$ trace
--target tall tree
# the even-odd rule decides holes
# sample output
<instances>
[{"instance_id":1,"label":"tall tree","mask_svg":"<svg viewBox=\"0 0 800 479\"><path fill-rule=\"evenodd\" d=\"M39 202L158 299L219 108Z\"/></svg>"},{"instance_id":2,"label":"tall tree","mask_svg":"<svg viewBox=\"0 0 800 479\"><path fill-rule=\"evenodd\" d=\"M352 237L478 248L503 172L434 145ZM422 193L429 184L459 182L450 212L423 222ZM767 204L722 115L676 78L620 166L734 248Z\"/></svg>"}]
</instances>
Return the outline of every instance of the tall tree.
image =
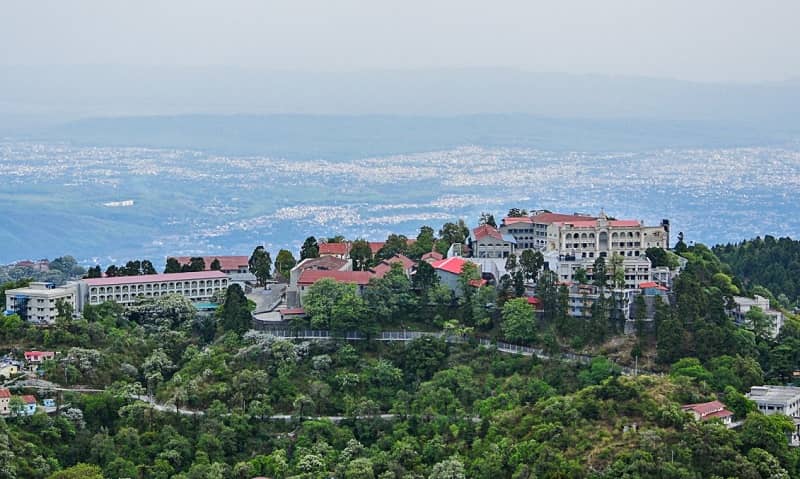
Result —
<instances>
[{"instance_id":1,"label":"tall tree","mask_svg":"<svg viewBox=\"0 0 800 479\"><path fill-rule=\"evenodd\" d=\"M252 322L252 316L247 299L239 285L234 283L227 288L225 298L223 305L219 308L217 313L219 317L221 326L224 331L232 331L241 334L249 330Z\"/></svg>"},{"instance_id":2,"label":"tall tree","mask_svg":"<svg viewBox=\"0 0 800 479\"><path fill-rule=\"evenodd\" d=\"M157 274L157 272L154 267L151 261L147 260L143 260L141 263L141 273L144 275L150 275Z\"/></svg>"},{"instance_id":3,"label":"tall tree","mask_svg":"<svg viewBox=\"0 0 800 479\"><path fill-rule=\"evenodd\" d=\"M482 225L488 225L497 228L497 225L493 214L486 212L482 212L479 220L479 224Z\"/></svg>"},{"instance_id":4,"label":"tall tree","mask_svg":"<svg viewBox=\"0 0 800 479\"><path fill-rule=\"evenodd\" d=\"M544 258L541 252L528 249L525 249L521 254L518 262L526 279L529 281L536 281L540 270L541 270L544 265Z\"/></svg>"},{"instance_id":5,"label":"tall tree","mask_svg":"<svg viewBox=\"0 0 800 479\"><path fill-rule=\"evenodd\" d=\"M271 269L272 263L270 255L265 249L264 246L257 246L248 261L249 271L256 276L258 286L265 286L267 280L271 278Z\"/></svg>"},{"instance_id":6,"label":"tall tree","mask_svg":"<svg viewBox=\"0 0 800 479\"><path fill-rule=\"evenodd\" d=\"M297 264L297 261L289 250L281 249L278 253L276 257L275 264L275 268L277 272L281 274L282 277L288 280L290 273L291 269Z\"/></svg>"},{"instance_id":7,"label":"tall tree","mask_svg":"<svg viewBox=\"0 0 800 479\"><path fill-rule=\"evenodd\" d=\"M218 258L214 258L211 263L209 268L213 271L219 271L221 270L221 266L220 262Z\"/></svg>"},{"instance_id":8,"label":"tall tree","mask_svg":"<svg viewBox=\"0 0 800 479\"><path fill-rule=\"evenodd\" d=\"M412 282L413 288L421 294L424 295L440 281L433 267L428 262L422 261L417 266L416 270L412 278Z\"/></svg>"},{"instance_id":9,"label":"tall tree","mask_svg":"<svg viewBox=\"0 0 800 479\"><path fill-rule=\"evenodd\" d=\"M301 248L300 255L300 260L319 257L319 246L317 241L314 236L308 236L305 240Z\"/></svg>"},{"instance_id":10,"label":"tall tree","mask_svg":"<svg viewBox=\"0 0 800 479\"><path fill-rule=\"evenodd\" d=\"M604 257L600 256L594 261L593 268L593 281L594 285L600 288L605 288L607 284L607 275L606 262Z\"/></svg>"},{"instance_id":11,"label":"tall tree","mask_svg":"<svg viewBox=\"0 0 800 479\"><path fill-rule=\"evenodd\" d=\"M435 231L429 226L422 226L413 245L409 249L408 253L411 258L418 259L423 255L433 250L435 239Z\"/></svg>"},{"instance_id":12,"label":"tall tree","mask_svg":"<svg viewBox=\"0 0 800 479\"><path fill-rule=\"evenodd\" d=\"M376 261L388 259L398 254L405 254L409 251L408 239L405 235L390 234L387 239L383 247L377 252Z\"/></svg>"},{"instance_id":13,"label":"tall tree","mask_svg":"<svg viewBox=\"0 0 800 479\"><path fill-rule=\"evenodd\" d=\"M349 252L352 263L352 267L354 271L366 271L370 266L372 259L372 251L368 242L363 239L356 239L352 244Z\"/></svg>"},{"instance_id":14,"label":"tall tree","mask_svg":"<svg viewBox=\"0 0 800 479\"><path fill-rule=\"evenodd\" d=\"M176 258L172 257L168 257L166 261L165 270L164 268L164 273L176 273L181 272L181 265Z\"/></svg>"},{"instance_id":15,"label":"tall tree","mask_svg":"<svg viewBox=\"0 0 800 479\"><path fill-rule=\"evenodd\" d=\"M613 287L618 288L623 288L625 285L625 277L624 258L616 252L612 254L609 263L609 271L612 281Z\"/></svg>"},{"instance_id":16,"label":"tall tree","mask_svg":"<svg viewBox=\"0 0 800 479\"><path fill-rule=\"evenodd\" d=\"M515 298L507 301L504 305L502 311L502 316L503 320L502 327L503 333L505 338L511 341L528 342L534 341L536 335L535 312L532 306L528 303L527 298Z\"/></svg>"}]
</instances>

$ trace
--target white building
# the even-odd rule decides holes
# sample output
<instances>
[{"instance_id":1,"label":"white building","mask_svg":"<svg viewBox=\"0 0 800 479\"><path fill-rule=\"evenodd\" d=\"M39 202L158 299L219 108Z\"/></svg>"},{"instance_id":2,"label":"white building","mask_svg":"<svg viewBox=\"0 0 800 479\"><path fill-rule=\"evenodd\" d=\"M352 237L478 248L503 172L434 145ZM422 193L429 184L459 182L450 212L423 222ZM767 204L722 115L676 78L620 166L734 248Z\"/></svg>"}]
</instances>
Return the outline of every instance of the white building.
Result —
<instances>
[{"instance_id":1,"label":"white building","mask_svg":"<svg viewBox=\"0 0 800 479\"><path fill-rule=\"evenodd\" d=\"M38 324L46 325L54 323L58 314L57 303L60 299L72 306L74 311L79 311L81 304L79 300L77 283L70 283L64 286L56 287L53 283L35 282L26 287L14 289L5 291L7 314L18 314L23 320Z\"/></svg>"},{"instance_id":2,"label":"white building","mask_svg":"<svg viewBox=\"0 0 800 479\"><path fill-rule=\"evenodd\" d=\"M784 317L781 311L772 309L768 299L756 294L753 298L734 296L733 299L735 306L729 313L736 323L741 326L750 327L746 315L754 307L758 307L770 318L771 326L771 336L776 337L779 333L784 323Z\"/></svg>"},{"instance_id":3,"label":"white building","mask_svg":"<svg viewBox=\"0 0 800 479\"><path fill-rule=\"evenodd\" d=\"M228 287L229 281L228 275L220 271L201 271L194 272L132 276L124 276L86 279L81 280L81 291L87 304L95 305L108 301L113 301L123 305L131 304L141 297L156 297L171 294L179 294L194 302L209 301L215 293Z\"/></svg>"},{"instance_id":4,"label":"white building","mask_svg":"<svg viewBox=\"0 0 800 479\"><path fill-rule=\"evenodd\" d=\"M746 396L751 400L755 402L760 412L766 415L780 414L792 417L800 417L800 387L763 385L765 386L752 386L750 392Z\"/></svg>"},{"instance_id":5,"label":"white building","mask_svg":"<svg viewBox=\"0 0 800 479\"><path fill-rule=\"evenodd\" d=\"M476 258L507 258L516 251L516 240L512 234L503 234L497 229L488 224L484 224L472 230L469 239L469 244L472 256Z\"/></svg>"}]
</instances>

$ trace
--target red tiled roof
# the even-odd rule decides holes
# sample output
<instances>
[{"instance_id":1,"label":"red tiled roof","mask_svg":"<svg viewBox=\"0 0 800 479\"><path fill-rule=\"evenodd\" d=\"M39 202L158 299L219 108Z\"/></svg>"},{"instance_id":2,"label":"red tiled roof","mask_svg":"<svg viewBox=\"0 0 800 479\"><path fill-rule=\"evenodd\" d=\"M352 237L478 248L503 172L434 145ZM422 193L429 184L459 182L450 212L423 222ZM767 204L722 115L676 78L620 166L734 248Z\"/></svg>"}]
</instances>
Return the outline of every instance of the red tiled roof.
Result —
<instances>
[{"instance_id":1,"label":"red tiled roof","mask_svg":"<svg viewBox=\"0 0 800 479\"><path fill-rule=\"evenodd\" d=\"M725 410L710 413L703 417L704 419L719 418L724 418L729 417L734 415L734 413L730 411L725 409Z\"/></svg>"},{"instance_id":2,"label":"red tiled roof","mask_svg":"<svg viewBox=\"0 0 800 479\"><path fill-rule=\"evenodd\" d=\"M473 279L468 282L469 285L478 288L485 286L488 282L484 279Z\"/></svg>"},{"instance_id":3,"label":"red tiled roof","mask_svg":"<svg viewBox=\"0 0 800 479\"><path fill-rule=\"evenodd\" d=\"M476 240L480 240L488 236L499 240L503 240L502 234L495 228L487 224L485 224L473 229L473 234Z\"/></svg>"},{"instance_id":4,"label":"red tiled roof","mask_svg":"<svg viewBox=\"0 0 800 479\"><path fill-rule=\"evenodd\" d=\"M369 246L372 252L373 256L377 254L381 248L385 245L385 242L368 242Z\"/></svg>"},{"instance_id":5,"label":"red tiled roof","mask_svg":"<svg viewBox=\"0 0 800 479\"><path fill-rule=\"evenodd\" d=\"M552 213L541 213L530 218L535 223L546 224L560 222L575 222L596 220L597 218L589 216Z\"/></svg>"},{"instance_id":6,"label":"red tiled roof","mask_svg":"<svg viewBox=\"0 0 800 479\"><path fill-rule=\"evenodd\" d=\"M249 260L249 256L202 256L205 264L205 270L211 270L211 264L215 258L219 260L221 268L220 269L225 271L232 270L236 270L248 267ZM191 257L187 256L174 257L182 265L191 263Z\"/></svg>"},{"instance_id":7,"label":"red tiled roof","mask_svg":"<svg viewBox=\"0 0 800 479\"><path fill-rule=\"evenodd\" d=\"M667 288L657 283L652 281L647 281L649 282L643 282L639 283L639 288L642 289L649 289L656 288L665 291L669 290Z\"/></svg>"},{"instance_id":8,"label":"red tiled roof","mask_svg":"<svg viewBox=\"0 0 800 479\"><path fill-rule=\"evenodd\" d=\"M718 400L709 402L683 405L682 408L683 410L688 411L690 410L696 412L702 419L713 413L725 411L726 406Z\"/></svg>"},{"instance_id":9,"label":"red tiled roof","mask_svg":"<svg viewBox=\"0 0 800 479\"><path fill-rule=\"evenodd\" d=\"M304 308L289 308L285 309L279 309L278 312L282 315L302 315L306 314Z\"/></svg>"},{"instance_id":10,"label":"red tiled roof","mask_svg":"<svg viewBox=\"0 0 800 479\"><path fill-rule=\"evenodd\" d=\"M350 243L346 242L340 243L319 243L319 255L337 255L344 256L348 254L350 247Z\"/></svg>"},{"instance_id":11,"label":"red tiled roof","mask_svg":"<svg viewBox=\"0 0 800 479\"><path fill-rule=\"evenodd\" d=\"M509 217L503 218L502 223L502 224L509 225L519 223L533 223L532 219L531 218L526 216L521 216L523 217Z\"/></svg>"},{"instance_id":12,"label":"red tiled roof","mask_svg":"<svg viewBox=\"0 0 800 479\"><path fill-rule=\"evenodd\" d=\"M443 259L443 255L441 253L434 251L433 251L423 254L421 258L424 262L425 261L431 260L436 261Z\"/></svg>"},{"instance_id":13,"label":"red tiled roof","mask_svg":"<svg viewBox=\"0 0 800 479\"><path fill-rule=\"evenodd\" d=\"M453 274L460 275L462 271L464 264L468 262L462 258L458 257L452 257L450 258L444 259L431 263L431 266L435 269L439 269Z\"/></svg>"},{"instance_id":14,"label":"red tiled roof","mask_svg":"<svg viewBox=\"0 0 800 479\"><path fill-rule=\"evenodd\" d=\"M572 221L568 220L560 221L556 221L556 223L564 223L576 228L594 228L598 226L598 221L595 219L589 219L583 218L580 220ZM636 220L608 220L608 226L613 227L635 227L642 226L640 222Z\"/></svg>"},{"instance_id":15,"label":"red tiled roof","mask_svg":"<svg viewBox=\"0 0 800 479\"><path fill-rule=\"evenodd\" d=\"M540 304L540 300L538 298L529 296L527 299L528 304L535 305L536 305Z\"/></svg>"},{"instance_id":16,"label":"red tiled roof","mask_svg":"<svg viewBox=\"0 0 800 479\"><path fill-rule=\"evenodd\" d=\"M38 358L42 357L46 358L50 358L54 357L55 353L51 351L25 351L24 354L25 359Z\"/></svg>"},{"instance_id":17,"label":"red tiled roof","mask_svg":"<svg viewBox=\"0 0 800 479\"><path fill-rule=\"evenodd\" d=\"M364 285L368 284L370 279L374 277L373 273L366 271L341 271L319 270L304 270L298 280L298 284L303 284L307 285L312 284L321 279L328 278L338 282L352 283L360 285Z\"/></svg>"},{"instance_id":18,"label":"red tiled roof","mask_svg":"<svg viewBox=\"0 0 800 479\"><path fill-rule=\"evenodd\" d=\"M22 396L21 397L22 401L27 404L36 404L36 398L32 395L24 395Z\"/></svg>"},{"instance_id":19,"label":"red tiled roof","mask_svg":"<svg viewBox=\"0 0 800 479\"><path fill-rule=\"evenodd\" d=\"M416 264L416 262L402 254L398 254L388 259L383 261L371 269L377 277L382 277L391 270L392 264L397 263L401 264L404 271L412 269Z\"/></svg>"},{"instance_id":20,"label":"red tiled roof","mask_svg":"<svg viewBox=\"0 0 800 479\"><path fill-rule=\"evenodd\" d=\"M174 273L134 276L124 276L97 278L90 278L81 280L90 286L101 286L114 285L133 284L154 282L175 281L210 279L225 279L229 276L220 271L201 271L195 272Z\"/></svg>"},{"instance_id":21,"label":"red tiled roof","mask_svg":"<svg viewBox=\"0 0 800 479\"><path fill-rule=\"evenodd\" d=\"M11 396L10 389L0 388L0 398L10 398Z\"/></svg>"}]
</instances>

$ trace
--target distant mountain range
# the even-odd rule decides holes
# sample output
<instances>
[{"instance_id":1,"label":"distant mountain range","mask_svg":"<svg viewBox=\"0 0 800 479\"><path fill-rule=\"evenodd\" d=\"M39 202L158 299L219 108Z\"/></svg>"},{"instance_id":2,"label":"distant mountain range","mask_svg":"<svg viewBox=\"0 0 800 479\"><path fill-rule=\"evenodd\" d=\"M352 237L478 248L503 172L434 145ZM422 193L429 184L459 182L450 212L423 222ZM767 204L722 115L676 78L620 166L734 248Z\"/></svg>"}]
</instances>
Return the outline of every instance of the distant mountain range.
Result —
<instances>
[{"instance_id":1,"label":"distant mountain range","mask_svg":"<svg viewBox=\"0 0 800 479\"><path fill-rule=\"evenodd\" d=\"M342 155L420 151L466 144L533 146L551 149L599 149L772 144L797 138L800 113L800 80L762 84L717 84L637 77L536 73L507 69L459 69L333 73L276 72L224 67L192 68L157 68L109 66L0 68L0 136L45 139L64 139L81 143L139 144L217 149L232 153L269 153L291 155L303 149L305 155Z\"/></svg>"}]
</instances>

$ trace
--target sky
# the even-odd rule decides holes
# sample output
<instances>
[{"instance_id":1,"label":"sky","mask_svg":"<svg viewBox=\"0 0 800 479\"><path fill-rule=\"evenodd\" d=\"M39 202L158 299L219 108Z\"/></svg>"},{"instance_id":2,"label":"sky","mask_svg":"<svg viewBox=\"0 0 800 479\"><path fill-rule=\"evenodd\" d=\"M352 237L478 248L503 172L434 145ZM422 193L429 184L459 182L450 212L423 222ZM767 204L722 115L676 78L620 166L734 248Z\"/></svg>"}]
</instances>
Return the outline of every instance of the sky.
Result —
<instances>
[{"instance_id":1,"label":"sky","mask_svg":"<svg viewBox=\"0 0 800 479\"><path fill-rule=\"evenodd\" d=\"M369 70L409 70L439 68L504 67L536 72L643 76L705 82L769 82L800 78L799 30L800 4L797 0L764 0L759 2L739 0L561 0L557 1L463 0L298 0L278 1L256 0L118 0L46 0L17 2L2 0L0 27L0 67L64 65L207 66L310 72L349 72Z\"/></svg>"}]
</instances>

